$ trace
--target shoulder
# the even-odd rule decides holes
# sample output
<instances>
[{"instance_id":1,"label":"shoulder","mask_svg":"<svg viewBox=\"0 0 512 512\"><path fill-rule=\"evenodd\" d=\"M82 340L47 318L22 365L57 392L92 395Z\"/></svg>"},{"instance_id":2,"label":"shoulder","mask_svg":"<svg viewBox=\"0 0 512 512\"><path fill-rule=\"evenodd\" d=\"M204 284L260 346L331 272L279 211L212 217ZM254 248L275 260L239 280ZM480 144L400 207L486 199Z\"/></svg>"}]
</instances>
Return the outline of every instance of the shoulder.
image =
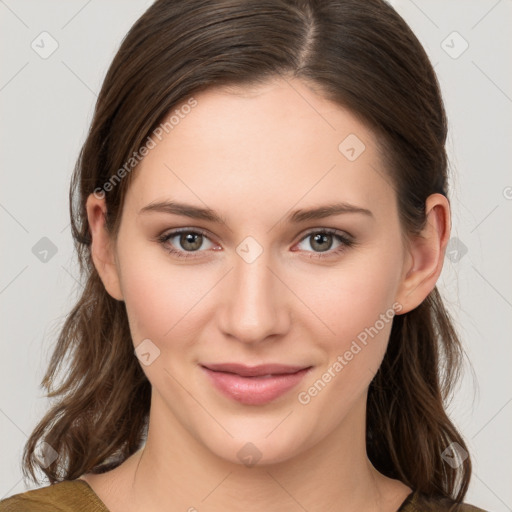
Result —
<instances>
[{"instance_id":1,"label":"shoulder","mask_svg":"<svg viewBox=\"0 0 512 512\"><path fill-rule=\"evenodd\" d=\"M480 508L464 503L459 504L451 500L444 498L427 496L418 492L415 492L410 494L397 512L489 512Z\"/></svg>"},{"instance_id":2,"label":"shoulder","mask_svg":"<svg viewBox=\"0 0 512 512\"><path fill-rule=\"evenodd\" d=\"M14 495L4 500L0 501L0 512L108 512L105 506L86 482L82 480L72 480L58 483L41 488Z\"/></svg>"}]
</instances>

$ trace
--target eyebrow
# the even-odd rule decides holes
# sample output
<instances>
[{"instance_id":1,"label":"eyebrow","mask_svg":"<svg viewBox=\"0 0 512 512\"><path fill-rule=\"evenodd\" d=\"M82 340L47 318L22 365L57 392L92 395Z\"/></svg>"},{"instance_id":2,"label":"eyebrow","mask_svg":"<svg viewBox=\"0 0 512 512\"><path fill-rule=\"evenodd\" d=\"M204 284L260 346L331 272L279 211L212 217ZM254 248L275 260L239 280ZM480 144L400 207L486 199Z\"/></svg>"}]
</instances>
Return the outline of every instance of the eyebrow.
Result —
<instances>
[{"instance_id":1,"label":"eyebrow","mask_svg":"<svg viewBox=\"0 0 512 512\"><path fill-rule=\"evenodd\" d=\"M154 212L185 216L191 218L209 221L214 223L225 224L225 219L210 208L205 208L177 202L173 201L161 201L148 204L139 211L139 215ZM285 220L291 223L300 223L305 221L322 219L331 216L342 214L362 214L373 218L373 214L370 210L347 203L342 202L305 209L299 209L288 215Z\"/></svg>"}]
</instances>

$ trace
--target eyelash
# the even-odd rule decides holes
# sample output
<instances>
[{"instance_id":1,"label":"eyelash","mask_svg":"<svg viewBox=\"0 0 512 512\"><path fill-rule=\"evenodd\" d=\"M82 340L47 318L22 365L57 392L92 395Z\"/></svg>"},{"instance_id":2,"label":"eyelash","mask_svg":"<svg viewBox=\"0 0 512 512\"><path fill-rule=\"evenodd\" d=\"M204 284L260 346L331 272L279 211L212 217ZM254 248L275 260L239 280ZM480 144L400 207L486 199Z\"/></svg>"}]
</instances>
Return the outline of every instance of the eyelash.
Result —
<instances>
[{"instance_id":1,"label":"eyelash","mask_svg":"<svg viewBox=\"0 0 512 512\"><path fill-rule=\"evenodd\" d=\"M305 251L309 254L308 258L313 258L324 259L339 255L347 249L356 245L355 241L335 229L329 228L311 230L301 238L298 243L300 243L315 234L322 234L333 235L341 244L337 249L320 252ZM201 235L211 241L210 238L206 232L198 228L192 229L186 228L182 228L161 235L157 237L157 241L161 244L166 251L176 257L186 259L199 257L193 254L205 251L183 251L177 250L167 243L168 241L177 235L184 233Z\"/></svg>"}]
</instances>

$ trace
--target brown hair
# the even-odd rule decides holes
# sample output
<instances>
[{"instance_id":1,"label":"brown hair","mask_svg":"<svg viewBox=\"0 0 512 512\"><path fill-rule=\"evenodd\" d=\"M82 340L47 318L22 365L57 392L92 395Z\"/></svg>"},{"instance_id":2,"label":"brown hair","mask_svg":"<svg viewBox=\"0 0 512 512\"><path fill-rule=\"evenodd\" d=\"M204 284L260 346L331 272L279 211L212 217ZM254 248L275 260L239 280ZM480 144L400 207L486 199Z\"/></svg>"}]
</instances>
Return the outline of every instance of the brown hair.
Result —
<instances>
[{"instance_id":1,"label":"brown hair","mask_svg":"<svg viewBox=\"0 0 512 512\"><path fill-rule=\"evenodd\" d=\"M76 165L70 189L71 227L85 283L83 294L66 319L42 384L55 402L25 444L24 473L36 481L35 468L41 468L51 482L74 479L87 472L103 472L114 468L143 445L147 427L151 388L134 353L124 302L113 299L106 291L91 260L91 240L85 206L88 195L105 185L141 146L171 110L197 92L214 86L259 84L275 77L297 77L317 87L323 95L354 113L372 129L380 143L384 162L395 189L404 233L419 233L425 222L425 200L432 192L447 195L446 119L438 81L424 49L402 18L383 0L157 0L128 32L108 71L97 101L92 124ZM463 501L472 471L469 457L456 469L445 463L441 453L454 441L465 449L465 443L445 412L445 404L459 371L463 351L436 287L418 308L394 318L388 349L380 368L370 386L367 405L367 453L377 470L425 494ZM133 173L129 173L106 192L107 226L115 238L119 226L124 198ZM58 453L58 459L46 466L34 453L42 439ZM53 384L66 359L66 377L57 385Z\"/></svg>"}]
</instances>

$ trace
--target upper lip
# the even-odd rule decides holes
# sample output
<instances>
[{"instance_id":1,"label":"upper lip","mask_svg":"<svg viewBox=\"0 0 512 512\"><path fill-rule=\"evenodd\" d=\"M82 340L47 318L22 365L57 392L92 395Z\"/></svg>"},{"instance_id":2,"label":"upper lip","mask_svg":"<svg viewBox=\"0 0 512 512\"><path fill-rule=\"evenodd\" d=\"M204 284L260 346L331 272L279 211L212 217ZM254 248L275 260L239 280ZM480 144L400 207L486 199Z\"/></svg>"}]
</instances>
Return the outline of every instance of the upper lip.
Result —
<instances>
[{"instance_id":1,"label":"upper lip","mask_svg":"<svg viewBox=\"0 0 512 512\"><path fill-rule=\"evenodd\" d=\"M279 364L265 364L254 366L249 366L238 363L222 363L218 364L203 364L202 366L213 371L231 373L246 377L252 377L270 375L292 374L304 369L309 368L308 366L294 366Z\"/></svg>"}]
</instances>

